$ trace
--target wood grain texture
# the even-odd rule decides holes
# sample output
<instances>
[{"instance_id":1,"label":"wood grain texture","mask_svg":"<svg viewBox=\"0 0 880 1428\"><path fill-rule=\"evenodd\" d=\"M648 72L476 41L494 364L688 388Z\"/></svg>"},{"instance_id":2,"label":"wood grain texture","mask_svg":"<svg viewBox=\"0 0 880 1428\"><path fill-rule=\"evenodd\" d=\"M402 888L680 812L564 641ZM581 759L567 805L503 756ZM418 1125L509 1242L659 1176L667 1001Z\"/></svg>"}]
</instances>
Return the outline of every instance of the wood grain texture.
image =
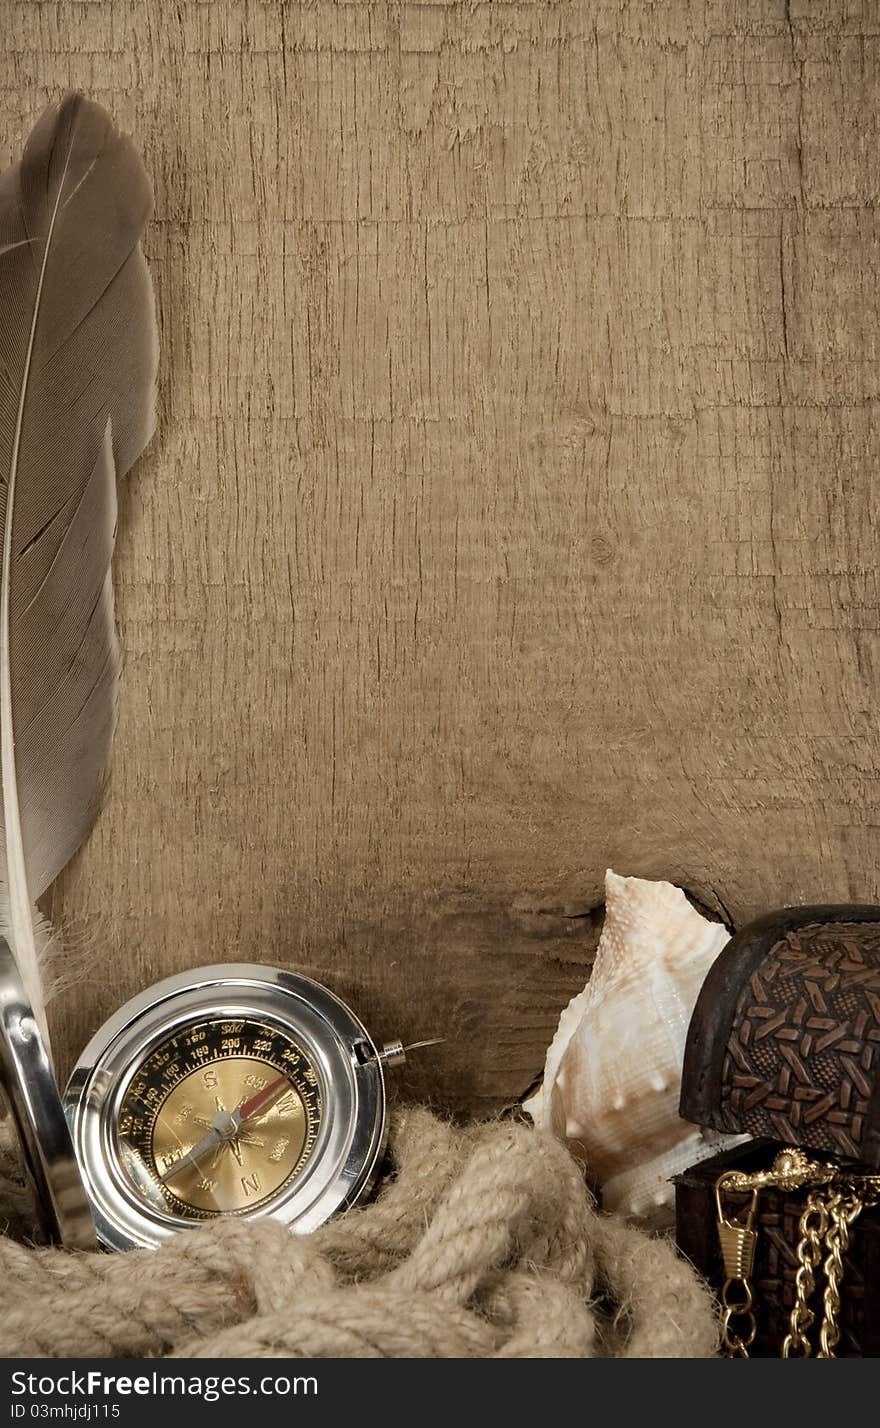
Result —
<instances>
[{"instance_id":1,"label":"wood grain texture","mask_svg":"<svg viewBox=\"0 0 880 1428\"><path fill-rule=\"evenodd\" d=\"M864 0L720 0L386 4L256 0L3 3L0 7L0 158L7 163L46 100L72 84L103 101L143 148L157 197L147 245L158 292L163 344L161 429L125 492L116 574L126 666L112 784L90 844L56 889L51 910L103 961L54 1012L63 1060L123 998L163 974L222 957L295 964L349 995L379 1035L447 1034L448 1044L407 1071L404 1091L462 1111L490 1109L519 1094L538 1071L560 1007L582 984L592 956L604 869L673 878L738 921L785 901L875 901L879 896L877 515L871 485L880 454L879 6Z\"/></svg>"}]
</instances>

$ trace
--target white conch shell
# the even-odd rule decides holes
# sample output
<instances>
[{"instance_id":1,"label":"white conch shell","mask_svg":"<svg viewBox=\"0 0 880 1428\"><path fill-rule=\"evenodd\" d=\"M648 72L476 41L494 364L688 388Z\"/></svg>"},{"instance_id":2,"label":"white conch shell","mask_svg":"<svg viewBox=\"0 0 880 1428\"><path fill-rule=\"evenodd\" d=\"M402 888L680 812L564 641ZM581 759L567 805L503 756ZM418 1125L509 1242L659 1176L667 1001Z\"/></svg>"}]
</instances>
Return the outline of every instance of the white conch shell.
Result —
<instances>
[{"instance_id":1,"label":"white conch shell","mask_svg":"<svg viewBox=\"0 0 880 1428\"><path fill-rule=\"evenodd\" d=\"M677 1114L687 1027L706 972L730 937L725 928L702 917L678 888L669 883L621 877L609 870L606 875L605 919L590 982L566 1007L547 1055L542 1087L524 1106L535 1122L568 1142L602 1190L603 1207L643 1220L658 1229L671 1223L674 1194L669 1177L744 1137L722 1137L684 1122Z\"/></svg>"}]
</instances>

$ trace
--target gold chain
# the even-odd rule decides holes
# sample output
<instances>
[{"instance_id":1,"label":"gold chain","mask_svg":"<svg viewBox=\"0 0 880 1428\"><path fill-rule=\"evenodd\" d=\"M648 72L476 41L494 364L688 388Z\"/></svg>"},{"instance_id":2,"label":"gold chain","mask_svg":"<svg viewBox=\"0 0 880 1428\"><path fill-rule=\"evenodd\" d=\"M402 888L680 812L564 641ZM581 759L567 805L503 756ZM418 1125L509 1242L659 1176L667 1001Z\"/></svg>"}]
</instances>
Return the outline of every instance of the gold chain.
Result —
<instances>
[{"instance_id":1,"label":"gold chain","mask_svg":"<svg viewBox=\"0 0 880 1428\"><path fill-rule=\"evenodd\" d=\"M756 1336L757 1326L753 1306L753 1293L748 1279L726 1279L722 1289L722 1339L729 1357L749 1357L748 1351ZM736 1285L739 1285L739 1297L735 1297Z\"/></svg>"},{"instance_id":2,"label":"gold chain","mask_svg":"<svg viewBox=\"0 0 880 1428\"><path fill-rule=\"evenodd\" d=\"M781 1353L782 1358L811 1356L811 1347L807 1336L816 1316L809 1304L815 1290L815 1275L822 1261L822 1247L828 1224L828 1214L820 1192L814 1189L809 1195L799 1223L800 1238L797 1250L798 1267L795 1280L796 1298L790 1317L790 1330L783 1342Z\"/></svg>"},{"instance_id":3,"label":"gold chain","mask_svg":"<svg viewBox=\"0 0 880 1428\"><path fill-rule=\"evenodd\" d=\"M839 1315L841 1304L840 1288L844 1271L844 1258L850 1245L850 1227L861 1212L863 1205L861 1198L854 1193L847 1195L835 1192L830 1198L829 1213L831 1222L826 1235L827 1254L823 1265L826 1282L823 1304L823 1321L820 1333L820 1349L817 1356L821 1358L832 1358L836 1347L840 1340Z\"/></svg>"},{"instance_id":4,"label":"gold chain","mask_svg":"<svg viewBox=\"0 0 880 1428\"><path fill-rule=\"evenodd\" d=\"M880 1176L850 1174L831 1164L811 1162L800 1149L779 1153L769 1171L750 1173L727 1171L716 1182L717 1225L725 1276L722 1292L722 1345L728 1356L746 1357L757 1332L753 1290L751 1282L757 1242L757 1210L760 1191L771 1186L786 1191L811 1187L800 1219L795 1284L796 1298L781 1351L781 1357L809 1357L812 1353L809 1334L817 1318L811 1304L820 1267L825 1277L818 1357L832 1358L840 1337L841 1288L851 1227L864 1208L880 1201ZM744 1210L732 1213L724 1204L725 1194L749 1192L750 1196Z\"/></svg>"}]
</instances>

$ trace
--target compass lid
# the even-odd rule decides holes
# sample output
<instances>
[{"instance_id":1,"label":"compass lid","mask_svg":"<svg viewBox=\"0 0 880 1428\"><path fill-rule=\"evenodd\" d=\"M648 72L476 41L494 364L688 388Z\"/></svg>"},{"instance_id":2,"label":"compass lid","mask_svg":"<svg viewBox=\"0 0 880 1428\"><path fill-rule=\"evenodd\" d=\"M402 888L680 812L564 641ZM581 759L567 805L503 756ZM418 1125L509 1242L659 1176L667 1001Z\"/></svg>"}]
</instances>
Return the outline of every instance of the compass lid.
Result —
<instances>
[{"instance_id":1,"label":"compass lid","mask_svg":"<svg viewBox=\"0 0 880 1428\"><path fill-rule=\"evenodd\" d=\"M8 943L0 936L0 1140L12 1143L13 1159L17 1150L21 1168L21 1189L33 1204L33 1212L28 1205L27 1216L45 1239L71 1249L94 1250L98 1247L91 1213L69 1133L49 1051Z\"/></svg>"}]
</instances>

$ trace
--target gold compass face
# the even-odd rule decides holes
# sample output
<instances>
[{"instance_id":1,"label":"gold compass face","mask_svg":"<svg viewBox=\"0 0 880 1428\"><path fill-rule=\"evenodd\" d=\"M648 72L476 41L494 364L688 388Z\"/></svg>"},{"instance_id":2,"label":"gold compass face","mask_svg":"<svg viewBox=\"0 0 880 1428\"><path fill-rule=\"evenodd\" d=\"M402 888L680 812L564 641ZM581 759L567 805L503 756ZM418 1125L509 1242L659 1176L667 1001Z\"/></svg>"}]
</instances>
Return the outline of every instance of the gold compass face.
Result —
<instances>
[{"instance_id":1,"label":"gold compass face","mask_svg":"<svg viewBox=\"0 0 880 1428\"><path fill-rule=\"evenodd\" d=\"M276 1198L304 1169L315 1146L323 1113L318 1074L301 1048L286 1030L255 1018L223 1019L212 1017L180 1027L149 1051L130 1081L118 1112L117 1141L120 1158L134 1190L155 1202L158 1197L173 1216L190 1219L248 1213Z\"/></svg>"}]
</instances>

